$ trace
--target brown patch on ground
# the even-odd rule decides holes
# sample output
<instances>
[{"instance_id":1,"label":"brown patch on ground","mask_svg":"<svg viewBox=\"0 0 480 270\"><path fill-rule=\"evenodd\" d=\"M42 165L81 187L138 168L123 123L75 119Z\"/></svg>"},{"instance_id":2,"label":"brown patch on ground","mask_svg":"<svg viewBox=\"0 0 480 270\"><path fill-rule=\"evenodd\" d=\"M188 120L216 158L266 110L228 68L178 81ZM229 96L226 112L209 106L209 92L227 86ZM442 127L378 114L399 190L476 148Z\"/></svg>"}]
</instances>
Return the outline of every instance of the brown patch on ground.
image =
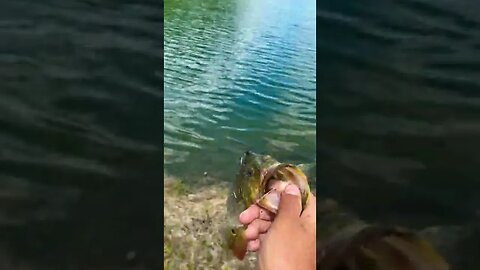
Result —
<instances>
[{"instance_id":1,"label":"brown patch on ground","mask_svg":"<svg viewBox=\"0 0 480 270\"><path fill-rule=\"evenodd\" d=\"M250 254L242 261L235 259L223 245L224 241L223 234L227 217L226 208L227 186L217 185L199 189L194 192L177 180L165 176L164 219L164 257L164 269L254 269L256 265L256 254Z\"/></svg>"}]
</instances>

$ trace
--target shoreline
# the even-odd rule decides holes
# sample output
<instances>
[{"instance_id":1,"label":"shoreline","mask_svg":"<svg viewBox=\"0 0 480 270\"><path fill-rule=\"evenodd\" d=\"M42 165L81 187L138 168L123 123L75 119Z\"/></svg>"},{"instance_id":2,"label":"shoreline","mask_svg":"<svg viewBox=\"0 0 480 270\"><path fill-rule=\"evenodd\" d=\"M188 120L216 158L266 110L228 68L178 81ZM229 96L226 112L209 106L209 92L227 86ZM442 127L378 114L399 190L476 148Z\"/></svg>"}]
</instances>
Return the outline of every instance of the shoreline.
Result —
<instances>
[{"instance_id":1,"label":"shoreline","mask_svg":"<svg viewBox=\"0 0 480 270\"><path fill-rule=\"evenodd\" d=\"M229 251L223 247L223 234L228 216L226 209L226 202L228 191L227 186L223 184L213 185L196 189L192 188L179 179L169 176L165 176L164 189L164 269L220 269L224 270L231 269L254 269L256 265L256 254L248 254L243 261L239 261L231 255Z\"/></svg>"},{"instance_id":2,"label":"shoreline","mask_svg":"<svg viewBox=\"0 0 480 270\"><path fill-rule=\"evenodd\" d=\"M256 269L256 253L249 253L243 261L239 261L231 255L229 251L223 247L223 234L228 216L226 209L226 203L228 188L226 184L221 184L202 185L194 190L180 180L172 177L165 176L164 188L165 192L164 207L164 217L165 221L164 230L164 269L220 269L224 270L239 269ZM421 237L429 242L451 266L479 266L478 260L468 261L460 254L472 252L468 247L472 245L480 235L480 230L473 224L465 224L449 225L444 224L440 225L433 225L420 229L408 228L414 231ZM357 216L343 209L333 200L317 198L317 213L323 216L323 221L319 224L321 234L316 237L327 236L339 230L338 226L345 223L350 226L363 222ZM334 214L339 210L340 215Z\"/></svg>"}]
</instances>

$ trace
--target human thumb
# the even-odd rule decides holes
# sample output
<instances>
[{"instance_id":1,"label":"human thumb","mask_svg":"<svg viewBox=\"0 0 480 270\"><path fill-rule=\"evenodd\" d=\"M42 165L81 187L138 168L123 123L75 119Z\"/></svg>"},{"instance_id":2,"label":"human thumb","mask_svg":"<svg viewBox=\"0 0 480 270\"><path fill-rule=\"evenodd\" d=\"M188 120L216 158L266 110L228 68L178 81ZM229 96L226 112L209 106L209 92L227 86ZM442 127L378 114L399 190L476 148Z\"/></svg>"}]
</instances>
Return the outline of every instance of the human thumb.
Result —
<instances>
[{"instance_id":1,"label":"human thumb","mask_svg":"<svg viewBox=\"0 0 480 270\"><path fill-rule=\"evenodd\" d=\"M287 218L289 219L293 218L297 218L300 216L302 208L300 191L298 187L293 184L289 184L282 193L281 196L277 215L277 219L282 219Z\"/></svg>"}]
</instances>

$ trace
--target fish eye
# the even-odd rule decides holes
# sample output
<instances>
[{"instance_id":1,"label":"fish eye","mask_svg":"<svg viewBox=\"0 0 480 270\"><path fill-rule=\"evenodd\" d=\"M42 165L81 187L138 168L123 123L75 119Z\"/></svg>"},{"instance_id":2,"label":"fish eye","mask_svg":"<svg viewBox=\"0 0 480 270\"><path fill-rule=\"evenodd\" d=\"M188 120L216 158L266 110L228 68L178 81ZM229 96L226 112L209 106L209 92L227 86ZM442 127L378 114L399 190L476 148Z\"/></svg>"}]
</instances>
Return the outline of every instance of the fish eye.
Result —
<instances>
[{"instance_id":1,"label":"fish eye","mask_svg":"<svg viewBox=\"0 0 480 270\"><path fill-rule=\"evenodd\" d=\"M231 229L231 232L234 236L236 234L234 229Z\"/></svg>"},{"instance_id":2,"label":"fish eye","mask_svg":"<svg viewBox=\"0 0 480 270\"><path fill-rule=\"evenodd\" d=\"M253 169L249 169L247 172L247 176L249 177L253 176L254 172L253 173Z\"/></svg>"}]
</instances>

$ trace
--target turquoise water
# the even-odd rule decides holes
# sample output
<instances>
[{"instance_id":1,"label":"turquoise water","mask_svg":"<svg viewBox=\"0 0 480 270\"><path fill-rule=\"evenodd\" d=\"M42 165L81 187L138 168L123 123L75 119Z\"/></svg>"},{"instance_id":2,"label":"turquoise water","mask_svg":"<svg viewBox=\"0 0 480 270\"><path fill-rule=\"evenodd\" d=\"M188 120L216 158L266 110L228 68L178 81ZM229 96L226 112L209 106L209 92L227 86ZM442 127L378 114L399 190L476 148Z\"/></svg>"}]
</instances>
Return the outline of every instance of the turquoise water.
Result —
<instances>
[{"instance_id":1,"label":"turquoise water","mask_svg":"<svg viewBox=\"0 0 480 270\"><path fill-rule=\"evenodd\" d=\"M192 182L201 177L205 171L215 178L230 181L236 172L240 155L246 150L268 153L279 159L304 163L315 162L316 150L316 61L315 2L311 0L256 1L252 0L230 1L207 1L167 0L165 4L164 73L165 78L164 99L164 161L166 172Z\"/></svg>"}]
</instances>

